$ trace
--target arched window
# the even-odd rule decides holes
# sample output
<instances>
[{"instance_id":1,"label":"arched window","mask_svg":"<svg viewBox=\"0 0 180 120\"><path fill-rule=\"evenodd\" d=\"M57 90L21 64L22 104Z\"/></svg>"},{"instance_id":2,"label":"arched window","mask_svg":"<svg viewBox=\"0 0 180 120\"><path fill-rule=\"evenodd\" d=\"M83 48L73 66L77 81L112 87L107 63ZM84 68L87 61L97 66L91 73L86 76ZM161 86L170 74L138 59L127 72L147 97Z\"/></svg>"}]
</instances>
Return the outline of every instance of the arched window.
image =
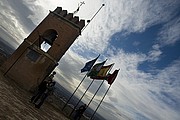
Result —
<instances>
[{"instance_id":1,"label":"arched window","mask_svg":"<svg viewBox=\"0 0 180 120\"><path fill-rule=\"evenodd\" d=\"M58 35L56 31L52 29L48 29L50 30L45 31L42 37L42 39L41 46L40 46L43 51L47 52L53 44L53 42L57 39Z\"/></svg>"}]
</instances>

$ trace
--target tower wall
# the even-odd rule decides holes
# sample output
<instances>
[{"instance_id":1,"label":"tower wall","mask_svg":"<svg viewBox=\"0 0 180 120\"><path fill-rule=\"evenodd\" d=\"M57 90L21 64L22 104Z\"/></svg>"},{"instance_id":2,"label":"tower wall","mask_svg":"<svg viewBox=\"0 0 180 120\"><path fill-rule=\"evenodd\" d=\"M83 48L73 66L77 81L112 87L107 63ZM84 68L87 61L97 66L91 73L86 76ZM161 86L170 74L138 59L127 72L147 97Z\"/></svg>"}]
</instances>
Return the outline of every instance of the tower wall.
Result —
<instances>
[{"instance_id":1,"label":"tower wall","mask_svg":"<svg viewBox=\"0 0 180 120\"><path fill-rule=\"evenodd\" d=\"M77 37L81 34L81 30L84 26L85 25L85 21L83 20L79 20L79 17L73 17L73 13L67 13L67 11L62 9L61 7L57 7L54 11L49 13L49 14L32 32L23 42L4 64L1 67L4 73L4 75L8 76L14 80L24 88L28 90L33 90L36 86L40 84L44 78L50 74L58 64L58 62L73 43ZM50 44L51 46L47 52L43 51L41 47L44 41ZM55 35L55 39L50 39L50 38L54 37Z\"/></svg>"}]
</instances>

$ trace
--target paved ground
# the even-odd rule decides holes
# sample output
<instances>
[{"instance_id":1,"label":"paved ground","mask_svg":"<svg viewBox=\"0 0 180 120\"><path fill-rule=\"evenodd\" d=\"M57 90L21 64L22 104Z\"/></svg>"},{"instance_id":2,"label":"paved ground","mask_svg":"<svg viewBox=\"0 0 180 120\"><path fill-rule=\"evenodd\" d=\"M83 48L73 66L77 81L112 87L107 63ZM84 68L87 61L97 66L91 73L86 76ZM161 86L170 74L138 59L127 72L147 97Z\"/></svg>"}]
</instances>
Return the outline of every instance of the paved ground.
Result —
<instances>
[{"instance_id":1,"label":"paved ground","mask_svg":"<svg viewBox=\"0 0 180 120\"><path fill-rule=\"evenodd\" d=\"M33 104L31 103L29 103L29 99L31 98L32 94L22 89L11 80L4 77L2 73L0 72L0 113L0 120L69 120L68 118L64 116L60 110L54 107L47 102L44 103L40 109L35 108Z\"/></svg>"}]
</instances>

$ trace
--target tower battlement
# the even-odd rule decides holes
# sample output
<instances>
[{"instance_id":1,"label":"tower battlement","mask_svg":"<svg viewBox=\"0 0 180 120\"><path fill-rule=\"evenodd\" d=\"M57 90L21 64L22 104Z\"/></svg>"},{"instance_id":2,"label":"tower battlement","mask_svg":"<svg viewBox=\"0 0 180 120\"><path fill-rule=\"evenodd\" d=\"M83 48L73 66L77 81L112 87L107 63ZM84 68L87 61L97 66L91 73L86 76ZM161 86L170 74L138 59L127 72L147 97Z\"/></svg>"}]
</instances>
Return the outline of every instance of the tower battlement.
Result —
<instances>
[{"instance_id":1,"label":"tower battlement","mask_svg":"<svg viewBox=\"0 0 180 120\"><path fill-rule=\"evenodd\" d=\"M66 20L71 23L77 27L81 30L85 25L85 20L83 20L81 19L80 21L78 16L73 16L73 13L68 13L68 11L67 10L63 10L62 7L58 7L52 12L50 13L53 13L62 19Z\"/></svg>"}]
</instances>

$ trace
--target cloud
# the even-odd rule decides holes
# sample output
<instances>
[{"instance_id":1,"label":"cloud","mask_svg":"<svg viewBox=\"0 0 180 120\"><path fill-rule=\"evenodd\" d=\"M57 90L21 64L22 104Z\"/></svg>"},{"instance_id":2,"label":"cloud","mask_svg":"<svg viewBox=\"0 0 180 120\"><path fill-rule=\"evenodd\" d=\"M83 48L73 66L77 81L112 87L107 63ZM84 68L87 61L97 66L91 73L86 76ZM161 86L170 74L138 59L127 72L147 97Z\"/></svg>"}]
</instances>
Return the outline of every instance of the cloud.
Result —
<instances>
[{"instance_id":1,"label":"cloud","mask_svg":"<svg viewBox=\"0 0 180 120\"><path fill-rule=\"evenodd\" d=\"M142 43L139 43L141 42L135 41L133 42L133 46L137 47L138 46Z\"/></svg>"},{"instance_id":2,"label":"cloud","mask_svg":"<svg viewBox=\"0 0 180 120\"><path fill-rule=\"evenodd\" d=\"M149 51L147 60L152 62L153 60L154 62L159 60L160 58L161 53L162 55L162 51L160 50L160 46L157 44L156 44L152 46L152 50Z\"/></svg>"},{"instance_id":3,"label":"cloud","mask_svg":"<svg viewBox=\"0 0 180 120\"><path fill-rule=\"evenodd\" d=\"M179 102L180 98L178 93L179 89L180 83L178 78L180 77L179 74L180 70L179 64L180 66L180 60L176 60L170 65L163 70L159 71L157 75L153 75L149 73L145 73L137 70L137 66L147 58L143 55L126 53L122 51L119 51L117 55L119 57L112 57L111 60L116 63L120 63L115 67L119 67L121 68L120 72L111 89L111 94L110 94L106 97L105 102L108 102L114 105L119 112L117 113L127 112L128 116L133 118L134 119L139 119L143 116L144 119L148 119L165 120L173 119L175 120L179 118L180 117L177 111L175 110L179 109ZM112 102L112 98L116 99L118 95L118 100ZM156 93L157 94L152 94L152 91ZM154 46L154 48L159 48L156 46Z\"/></svg>"},{"instance_id":4,"label":"cloud","mask_svg":"<svg viewBox=\"0 0 180 120\"><path fill-rule=\"evenodd\" d=\"M38 25L44 18L48 13L50 9L47 8L50 8L52 7L52 3L48 4L46 4L50 1L46 0L41 1L43 0L34 0L32 1L22 0L23 5L27 6L28 8L31 12L31 13L27 15L27 19L28 18L36 25Z\"/></svg>"},{"instance_id":5,"label":"cloud","mask_svg":"<svg viewBox=\"0 0 180 120\"><path fill-rule=\"evenodd\" d=\"M159 39L160 44L162 47L168 45L173 45L178 41L180 40L180 36L179 32L180 28L180 17L178 17L174 19L169 22L163 26L162 30L160 31L158 41Z\"/></svg>"},{"instance_id":6,"label":"cloud","mask_svg":"<svg viewBox=\"0 0 180 120\"><path fill-rule=\"evenodd\" d=\"M25 27L21 25L19 21L18 16L16 16L15 12L11 6L9 5L8 1L3 1L2 3L1 1L0 8L1 11L0 16L1 21L0 25L1 29L7 33L12 37L19 43L24 39L24 37L25 33L23 28ZM17 48L17 45L16 46Z\"/></svg>"},{"instance_id":7,"label":"cloud","mask_svg":"<svg viewBox=\"0 0 180 120\"><path fill-rule=\"evenodd\" d=\"M159 85L162 85L160 86L158 87L165 89L163 90L168 90L168 88L176 90L179 89L180 83L180 81L178 80L180 76L179 74L180 70L180 58L176 60L175 60L166 68L160 71L158 75L157 74L157 78L159 82L160 83L164 83ZM174 93L172 92L173 95L178 95L180 94L174 91ZM180 97L176 96L179 98L180 98Z\"/></svg>"}]
</instances>

